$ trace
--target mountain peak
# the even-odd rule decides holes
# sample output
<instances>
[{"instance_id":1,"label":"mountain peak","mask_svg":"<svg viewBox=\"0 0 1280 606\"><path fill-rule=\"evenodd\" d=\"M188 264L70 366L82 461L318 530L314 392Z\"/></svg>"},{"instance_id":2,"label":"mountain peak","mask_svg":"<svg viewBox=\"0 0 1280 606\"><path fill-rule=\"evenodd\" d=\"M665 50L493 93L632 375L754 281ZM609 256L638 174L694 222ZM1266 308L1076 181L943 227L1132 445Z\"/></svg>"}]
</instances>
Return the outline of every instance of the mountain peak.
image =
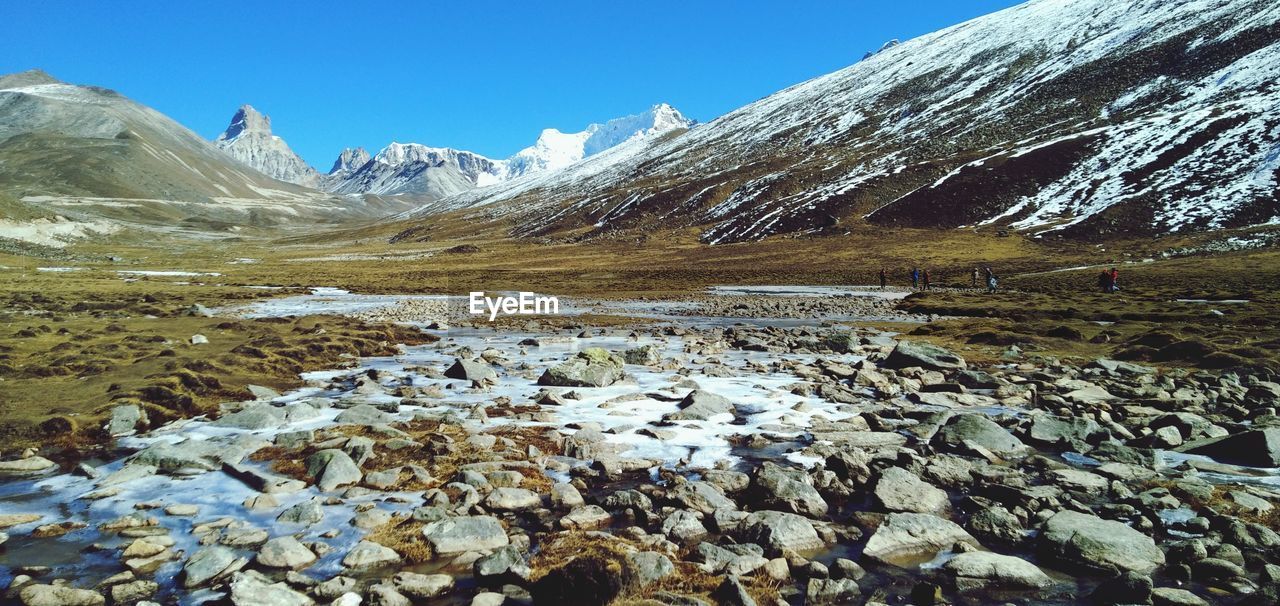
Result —
<instances>
[{"instance_id":1,"label":"mountain peak","mask_svg":"<svg viewBox=\"0 0 1280 606\"><path fill-rule=\"evenodd\" d=\"M237 110L225 132L217 140L228 140L233 139L246 132L256 132L271 135L271 124L269 116L261 113L248 104L244 104Z\"/></svg>"},{"instance_id":2,"label":"mountain peak","mask_svg":"<svg viewBox=\"0 0 1280 606\"><path fill-rule=\"evenodd\" d=\"M353 148L347 148L343 150L335 161L329 173L331 175L348 173L358 169L369 161L371 157L367 150L362 147L357 147Z\"/></svg>"},{"instance_id":3,"label":"mountain peak","mask_svg":"<svg viewBox=\"0 0 1280 606\"><path fill-rule=\"evenodd\" d=\"M46 84L60 84L61 82L46 72L38 68L0 76L0 90Z\"/></svg>"}]
</instances>

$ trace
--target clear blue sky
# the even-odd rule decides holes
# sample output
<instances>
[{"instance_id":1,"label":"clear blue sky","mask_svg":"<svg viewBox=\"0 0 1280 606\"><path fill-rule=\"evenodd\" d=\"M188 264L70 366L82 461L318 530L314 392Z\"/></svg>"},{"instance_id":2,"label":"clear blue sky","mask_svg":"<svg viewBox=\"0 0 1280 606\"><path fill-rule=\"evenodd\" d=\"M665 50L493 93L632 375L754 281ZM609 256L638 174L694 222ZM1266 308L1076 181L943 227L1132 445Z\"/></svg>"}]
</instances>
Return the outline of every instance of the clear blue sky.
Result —
<instances>
[{"instance_id":1,"label":"clear blue sky","mask_svg":"<svg viewBox=\"0 0 1280 606\"><path fill-rule=\"evenodd\" d=\"M237 107L248 102L272 117L274 130L310 163L326 172L342 147L361 145L373 152L393 140L467 149L500 159L532 143L544 127L576 132L589 123L641 111L658 102L669 102L688 116L704 122L795 83L850 65L891 38L907 39L1013 5L1014 0L824 1L663 1L383 2L79 1L0 1L0 74L39 67L66 81L107 87L154 107L210 139L223 130Z\"/></svg>"}]
</instances>

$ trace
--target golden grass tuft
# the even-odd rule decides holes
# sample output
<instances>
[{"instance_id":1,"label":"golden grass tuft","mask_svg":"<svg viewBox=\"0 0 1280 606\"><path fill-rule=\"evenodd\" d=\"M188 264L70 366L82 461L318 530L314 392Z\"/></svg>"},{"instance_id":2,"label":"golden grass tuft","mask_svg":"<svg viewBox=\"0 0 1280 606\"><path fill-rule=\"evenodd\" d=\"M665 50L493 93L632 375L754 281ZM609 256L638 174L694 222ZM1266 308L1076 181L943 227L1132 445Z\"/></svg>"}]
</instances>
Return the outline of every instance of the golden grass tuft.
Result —
<instances>
[{"instance_id":1,"label":"golden grass tuft","mask_svg":"<svg viewBox=\"0 0 1280 606\"><path fill-rule=\"evenodd\" d=\"M371 530L364 538L394 550L407 562L416 564L430 561L434 556L431 546L426 540L422 533L424 524L416 521L407 516L397 516L390 521Z\"/></svg>"}]
</instances>

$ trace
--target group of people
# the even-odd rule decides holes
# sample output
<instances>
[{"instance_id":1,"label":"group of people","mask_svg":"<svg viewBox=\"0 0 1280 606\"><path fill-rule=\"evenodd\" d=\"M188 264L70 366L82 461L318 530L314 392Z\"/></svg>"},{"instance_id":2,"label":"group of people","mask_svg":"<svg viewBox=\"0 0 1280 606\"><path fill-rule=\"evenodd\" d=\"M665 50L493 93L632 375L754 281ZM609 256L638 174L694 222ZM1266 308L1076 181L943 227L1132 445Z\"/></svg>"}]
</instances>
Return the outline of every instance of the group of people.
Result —
<instances>
[{"instance_id":1,"label":"group of people","mask_svg":"<svg viewBox=\"0 0 1280 606\"><path fill-rule=\"evenodd\" d=\"M1114 293L1120 290L1118 283L1118 270L1114 267L1109 270L1105 270L1101 271L1098 277L1098 285L1104 293Z\"/></svg>"},{"instance_id":2,"label":"group of people","mask_svg":"<svg viewBox=\"0 0 1280 606\"><path fill-rule=\"evenodd\" d=\"M998 287L998 279L989 266L980 271L978 267L973 268L971 276L971 288L979 288L980 280L985 272L985 277L982 281L986 286L989 293L995 293ZM912 289L932 290L932 285L929 270L913 267L908 275ZM888 273L883 267L879 273L880 289L886 289L888 280Z\"/></svg>"}]
</instances>

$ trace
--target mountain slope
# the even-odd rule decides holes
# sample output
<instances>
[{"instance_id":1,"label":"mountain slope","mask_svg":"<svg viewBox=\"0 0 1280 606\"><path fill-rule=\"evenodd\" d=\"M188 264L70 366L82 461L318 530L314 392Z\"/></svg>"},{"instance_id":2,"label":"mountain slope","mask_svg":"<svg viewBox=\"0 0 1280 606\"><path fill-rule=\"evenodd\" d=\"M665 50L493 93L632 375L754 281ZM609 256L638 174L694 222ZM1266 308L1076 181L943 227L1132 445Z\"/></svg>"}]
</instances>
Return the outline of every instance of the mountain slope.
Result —
<instances>
[{"instance_id":1,"label":"mountain slope","mask_svg":"<svg viewBox=\"0 0 1280 606\"><path fill-rule=\"evenodd\" d=\"M35 71L0 77L0 209L6 216L27 220L60 216L98 226L144 226L152 230L233 232L243 227L289 225L381 216L404 208L393 201L344 198L276 180L238 162L206 140L162 114L108 89L63 83L41 72ZM0 237L23 232L24 224L0 232Z\"/></svg>"},{"instance_id":2,"label":"mountain slope","mask_svg":"<svg viewBox=\"0 0 1280 606\"><path fill-rule=\"evenodd\" d=\"M215 146L242 163L278 180L314 188L320 185L321 175L293 151L284 140L272 133L270 118L246 104L239 108L228 127L214 142Z\"/></svg>"},{"instance_id":3,"label":"mountain slope","mask_svg":"<svg viewBox=\"0 0 1280 606\"><path fill-rule=\"evenodd\" d=\"M466 151L413 144L393 143L366 162L356 167L346 149L336 163L324 188L342 193L412 194L438 199L486 186L518 179L527 175L557 170L619 145L655 137L676 129L688 128L694 124L669 105L659 104L642 113L591 125L579 133L563 133L555 129L544 130L536 143L505 160L494 160Z\"/></svg>"},{"instance_id":4,"label":"mountain slope","mask_svg":"<svg viewBox=\"0 0 1280 606\"><path fill-rule=\"evenodd\" d=\"M652 139L596 162L590 159L537 180L465 193L421 207L413 217L465 209L464 221L509 221L516 236L541 235L585 229L594 237L625 228L700 228L705 243L746 241L783 233L836 232L853 223L926 227L990 226L1046 234L1088 238L1234 227L1280 220L1280 114L1280 5L1266 0L1037 0L883 49L849 68L796 85L680 135Z\"/></svg>"}]
</instances>

